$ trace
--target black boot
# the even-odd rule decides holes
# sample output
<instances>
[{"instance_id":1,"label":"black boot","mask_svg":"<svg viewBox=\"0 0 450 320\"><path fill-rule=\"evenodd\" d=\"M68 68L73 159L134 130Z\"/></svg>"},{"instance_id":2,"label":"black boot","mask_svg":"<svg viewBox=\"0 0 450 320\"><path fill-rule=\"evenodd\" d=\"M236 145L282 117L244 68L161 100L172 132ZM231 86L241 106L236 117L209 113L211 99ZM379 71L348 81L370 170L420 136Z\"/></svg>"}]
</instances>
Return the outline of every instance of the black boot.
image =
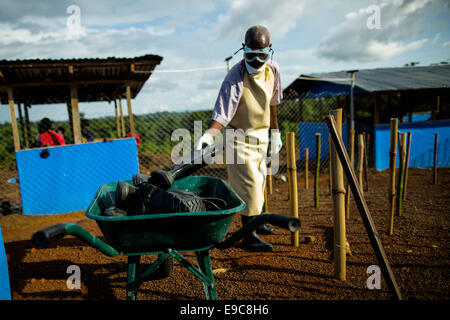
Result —
<instances>
[{"instance_id":1,"label":"black boot","mask_svg":"<svg viewBox=\"0 0 450 320\"><path fill-rule=\"evenodd\" d=\"M273 245L269 243L264 241L256 235L256 230L253 230L247 237L243 239L242 243L245 250L256 252L268 252L273 251ZM252 217L244 216L242 215L241 217L243 225L247 223Z\"/></svg>"},{"instance_id":2,"label":"black boot","mask_svg":"<svg viewBox=\"0 0 450 320\"><path fill-rule=\"evenodd\" d=\"M262 235L268 235L273 234L275 230L271 225L267 224L264 224L256 228L256 233Z\"/></svg>"}]
</instances>

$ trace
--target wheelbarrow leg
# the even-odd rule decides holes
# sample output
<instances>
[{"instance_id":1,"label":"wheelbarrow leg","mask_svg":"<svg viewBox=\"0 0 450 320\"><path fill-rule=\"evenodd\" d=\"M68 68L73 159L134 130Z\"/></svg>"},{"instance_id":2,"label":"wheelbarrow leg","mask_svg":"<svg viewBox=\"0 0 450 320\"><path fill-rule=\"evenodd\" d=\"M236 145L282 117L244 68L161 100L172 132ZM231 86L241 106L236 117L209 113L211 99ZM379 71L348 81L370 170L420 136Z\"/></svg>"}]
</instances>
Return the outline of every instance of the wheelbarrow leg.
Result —
<instances>
[{"instance_id":1,"label":"wheelbarrow leg","mask_svg":"<svg viewBox=\"0 0 450 320\"><path fill-rule=\"evenodd\" d=\"M135 286L136 275L138 264L139 266L140 259L140 255L135 255L133 256L129 256L128 259L128 273L127 277L126 294L126 299L129 300L136 300L137 298L137 286Z\"/></svg>"},{"instance_id":2,"label":"wheelbarrow leg","mask_svg":"<svg viewBox=\"0 0 450 320\"><path fill-rule=\"evenodd\" d=\"M203 282L204 289L207 300L216 300L218 299L215 285L214 278L212 271L212 267L210 257L208 250L202 251L195 251L198 264L202 273L206 276L210 283L209 284L204 281Z\"/></svg>"}]
</instances>

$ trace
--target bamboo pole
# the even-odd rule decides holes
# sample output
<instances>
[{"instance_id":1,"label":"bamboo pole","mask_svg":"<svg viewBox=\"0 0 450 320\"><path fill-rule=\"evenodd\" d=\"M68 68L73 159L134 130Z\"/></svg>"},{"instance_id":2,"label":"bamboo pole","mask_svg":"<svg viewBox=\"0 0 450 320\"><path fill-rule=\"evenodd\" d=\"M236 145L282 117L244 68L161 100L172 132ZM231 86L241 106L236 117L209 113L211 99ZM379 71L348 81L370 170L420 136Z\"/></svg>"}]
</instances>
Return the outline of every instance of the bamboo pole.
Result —
<instances>
[{"instance_id":1,"label":"bamboo pole","mask_svg":"<svg viewBox=\"0 0 450 320\"><path fill-rule=\"evenodd\" d=\"M360 185L361 191L363 194L363 173L364 153L364 138L363 134L359 134L358 137L358 181Z\"/></svg>"},{"instance_id":2,"label":"bamboo pole","mask_svg":"<svg viewBox=\"0 0 450 320\"><path fill-rule=\"evenodd\" d=\"M316 140L316 166L315 171L314 192L314 200L315 208L319 208L319 183L320 163L321 142L321 136L320 132L315 134Z\"/></svg>"},{"instance_id":3,"label":"bamboo pole","mask_svg":"<svg viewBox=\"0 0 450 320\"><path fill-rule=\"evenodd\" d=\"M130 128L131 137L134 138L135 136L135 127L133 117L132 107L131 100L131 92L130 85L127 85L126 88L126 96L128 111L129 124Z\"/></svg>"},{"instance_id":4,"label":"bamboo pole","mask_svg":"<svg viewBox=\"0 0 450 320\"><path fill-rule=\"evenodd\" d=\"M309 188L309 148L305 148L305 189L308 190Z\"/></svg>"},{"instance_id":5,"label":"bamboo pole","mask_svg":"<svg viewBox=\"0 0 450 320\"><path fill-rule=\"evenodd\" d=\"M73 140L74 144L80 144L82 143L82 139L80 124L80 118L78 101L78 97L77 86L75 85L70 85L71 105L72 122L73 132Z\"/></svg>"},{"instance_id":6,"label":"bamboo pole","mask_svg":"<svg viewBox=\"0 0 450 320\"><path fill-rule=\"evenodd\" d=\"M298 205L297 182L297 176L295 154L295 132L288 132L286 136L287 158L287 165L289 180L290 207L290 212L293 217L298 218ZM291 242L293 246L298 247L299 245L299 235L298 231L291 233Z\"/></svg>"},{"instance_id":7,"label":"bamboo pole","mask_svg":"<svg viewBox=\"0 0 450 320\"><path fill-rule=\"evenodd\" d=\"M119 138L121 137L120 130L120 121L118 113L117 101L118 100L114 99L115 116L116 120L116 124L117 138Z\"/></svg>"},{"instance_id":8,"label":"bamboo pole","mask_svg":"<svg viewBox=\"0 0 450 320\"><path fill-rule=\"evenodd\" d=\"M364 132L364 144L365 142L364 151L364 174L365 182L364 191L368 191L369 189L369 187L368 174L369 176L368 169L369 149L370 135L369 133Z\"/></svg>"},{"instance_id":9,"label":"bamboo pole","mask_svg":"<svg viewBox=\"0 0 450 320\"><path fill-rule=\"evenodd\" d=\"M329 175L329 195L332 195L332 173L331 156L331 138L329 135L328 142L328 157Z\"/></svg>"},{"instance_id":10,"label":"bamboo pole","mask_svg":"<svg viewBox=\"0 0 450 320\"><path fill-rule=\"evenodd\" d=\"M402 300L402 296L391 267L385 252L378 233L366 202L359 189L355 172L350 164L349 158L346 152L344 144L341 137L339 135L335 121L333 116L329 115L325 120L333 142L342 165L348 182L350 186L356 205L359 211L365 228L373 249L377 258L380 268L389 289L394 295L395 299Z\"/></svg>"},{"instance_id":11,"label":"bamboo pole","mask_svg":"<svg viewBox=\"0 0 450 320\"><path fill-rule=\"evenodd\" d=\"M437 169L437 162L438 144L438 133L435 133L434 153L433 170L433 185L437 185L438 184Z\"/></svg>"},{"instance_id":12,"label":"bamboo pole","mask_svg":"<svg viewBox=\"0 0 450 320\"><path fill-rule=\"evenodd\" d=\"M412 132L410 131L408 132L407 141L406 157L405 170L405 179L404 183L403 200L407 199L406 198L407 182L408 178L409 162L411 144L411 140Z\"/></svg>"},{"instance_id":13,"label":"bamboo pole","mask_svg":"<svg viewBox=\"0 0 450 320\"><path fill-rule=\"evenodd\" d=\"M335 144L333 143L331 157L333 169L332 168L333 176L332 180L333 182L333 188L334 220L334 274L336 278L342 281L346 281L346 242L345 219L345 194L343 174L343 168L338 156ZM336 122L338 134L341 138L342 134L342 109L332 110L330 114L333 116Z\"/></svg>"},{"instance_id":14,"label":"bamboo pole","mask_svg":"<svg viewBox=\"0 0 450 320\"><path fill-rule=\"evenodd\" d=\"M356 130L352 129L349 132L349 146L350 160L350 164L353 168L354 166L354 145L355 135L355 131ZM346 210L346 219L349 219L350 213L350 194L349 189L350 187L347 181L345 198Z\"/></svg>"},{"instance_id":15,"label":"bamboo pole","mask_svg":"<svg viewBox=\"0 0 450 320\"><path fill-rule=\"evenodd\" d=\"M394 212L395 208L395 176L396 168L397 140L398 122L398 118L391 118L390 121L391 136L390 137L390 162L389 166L390 174L389 195L390 205L390 210L388 228L388 234L393 235Z\"/></svg>"},{"instance_id":16,"label":"bamboo pole","mask_svg":"<svg viewBox=\"0 0 450 320\"><path fill-rule=\"evenodd\" d=\"M267 183L265 183L264 192L264 212L267 213L269 212L268 206L268 202L267 187Z\"/></svg>"},{"instance_id":17,"label":"bamboo pole","mask_svg":"<svg viewBox=\"0 0 450 320\"><path fill-rule=\"evenodd\" d=\"M401 216L402 214L402 202L403 198L404 182L405 172L406 150L406 133L400 133L399 146L399 175L397 193L398 191L397 200L397 205L396 212L397 216Z\"/></svg>"},{"instance_id":18,"label":"bamboo pole","mask_svg":"<svg viewBox=\"0 0 450 320\"><path fill-rule=\"evenodd\" d=\"M270 166L267 170L268 174L267 177L269 184L268 182L269 188L268 187L268 192L271 196L273 193L272 189L273 191L272 177L271 168Z\"/></svg>"},{"instance_id":19,"label":"bamboo pole","mask_svg":"<svg viewBox=\"0 0 450 320\"><path fill-rule=\"evenodd\" d=\"M122 103L122 99L120 97L119 102L119 108L121 123L122 133L121 137L125 137L125 123L124 119Z\"/></svg>"},{"instance_id":20,"label":"bamboo pole","mask_svg":"<svg viewBox=\"0 0 450 320\"><path fill-rule=\"evenodd\" d=\"M11 123L13 138L15 152L20 150L20 141L19 134L15 112L15 110L13 90L10 86L7 89L8 102L10 111L11 121Z\"/></svg>"}]
</instances>

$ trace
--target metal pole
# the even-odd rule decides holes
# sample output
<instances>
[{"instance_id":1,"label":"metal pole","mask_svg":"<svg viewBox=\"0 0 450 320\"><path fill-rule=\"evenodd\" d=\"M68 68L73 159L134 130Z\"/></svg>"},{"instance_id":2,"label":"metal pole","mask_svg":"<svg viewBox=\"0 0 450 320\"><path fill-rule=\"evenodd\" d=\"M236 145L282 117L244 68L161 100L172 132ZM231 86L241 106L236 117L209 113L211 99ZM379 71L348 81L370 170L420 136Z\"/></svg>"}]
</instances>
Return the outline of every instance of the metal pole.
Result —
<instances>
[{"instance_id":1,"label":"metal pole","mask_svg":"<svg viewBox=\"0 0 450 320\"><path fill-rule=\"evenodd\" d=\"M350 129L353 130L355 129L354 124L354 95L355 77L355 73L359 71L357 70L349 70L351 71L346 71L351 74L351 83L350 102Z\"/></svg>"},{"instance_id":2,"label":"metal pole","mask_svg":"<svg viewBox=\"0 0 450 320\"><path fill-rule=\"evenodd\" d=\"M232 56L230 56L225 59L225 60L227 64L227 71L231 70L230 69L230 61L232 58Z\"/></svg>"}]
</instances>

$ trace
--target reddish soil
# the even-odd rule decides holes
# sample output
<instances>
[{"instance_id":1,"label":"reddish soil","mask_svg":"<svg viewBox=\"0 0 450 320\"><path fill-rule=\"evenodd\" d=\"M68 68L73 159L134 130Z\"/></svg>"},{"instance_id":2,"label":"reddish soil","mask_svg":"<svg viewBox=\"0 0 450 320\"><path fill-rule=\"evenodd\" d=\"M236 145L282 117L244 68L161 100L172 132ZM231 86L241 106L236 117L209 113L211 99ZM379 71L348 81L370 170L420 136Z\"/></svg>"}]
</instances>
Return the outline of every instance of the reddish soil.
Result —
<instances>
[{"instance_id":1,"label":"reddish soil","mask_svg":"<svg viewBox=\"0 0 450 320\"><path fill-rule=\"evenodd\" d=\"M313 181L311 176L309 190L304 190L304 176L299 175L299 214L302 225L299 233L300 247L292 247L290 232L278 228L274 235L261 237L274 244L275 250L270 253L250 253L240 249L240 244L225 250L212 249L211 254L217 290L219 299L338 300L385 300L393 297L383 279L380 290L369 290L366 286L368 266L378 264L358 210L352 200L350 218L347 222L347 237L351 250L347 257L346 282L334 279L333 250L333 207L328 188L328 177L325 173L320 180L320 207L315 210L313 200ZM0 222L5 243L13 299L81 299L104 300L125 299L125 286L127 270L127 258L121 255L111 259L72 236L67 236L45 249L34 249L30 240L33 233L43 227L62 222L75 222L101 238L101 233L94 221L86 218L82 211L68 214L36 216L13 214L0 217ZM432 171L411 169L408 180L407 198L404 202L403 217L395 217L394 235L388 236L386 230L389 204L387 198L388 172L369 171L369 191L364 192L366 200L394 274L405 299L432 300L448 300L450 296L449 283L450 169L439 170L439 185L432 186ZM180 300L205 299L201 282L176 261L173 273L167 278L144 283L139 290L138 298L144 300ZM273 192L269 197L269 211L289 215L287 184L278 175L273 178ZM67 269L71 265L79 265L81 272L81 290L69 290L66 285ZM240 225L240 218L236 215L230 228L230 233L238 229ZM151 263L156 256L145 256L140 260L145 264ZM194 253L182 253L189 260L195 262ZM305 241L307 236L313 236L312 242Z\"/></svg>"}]
</instances>

